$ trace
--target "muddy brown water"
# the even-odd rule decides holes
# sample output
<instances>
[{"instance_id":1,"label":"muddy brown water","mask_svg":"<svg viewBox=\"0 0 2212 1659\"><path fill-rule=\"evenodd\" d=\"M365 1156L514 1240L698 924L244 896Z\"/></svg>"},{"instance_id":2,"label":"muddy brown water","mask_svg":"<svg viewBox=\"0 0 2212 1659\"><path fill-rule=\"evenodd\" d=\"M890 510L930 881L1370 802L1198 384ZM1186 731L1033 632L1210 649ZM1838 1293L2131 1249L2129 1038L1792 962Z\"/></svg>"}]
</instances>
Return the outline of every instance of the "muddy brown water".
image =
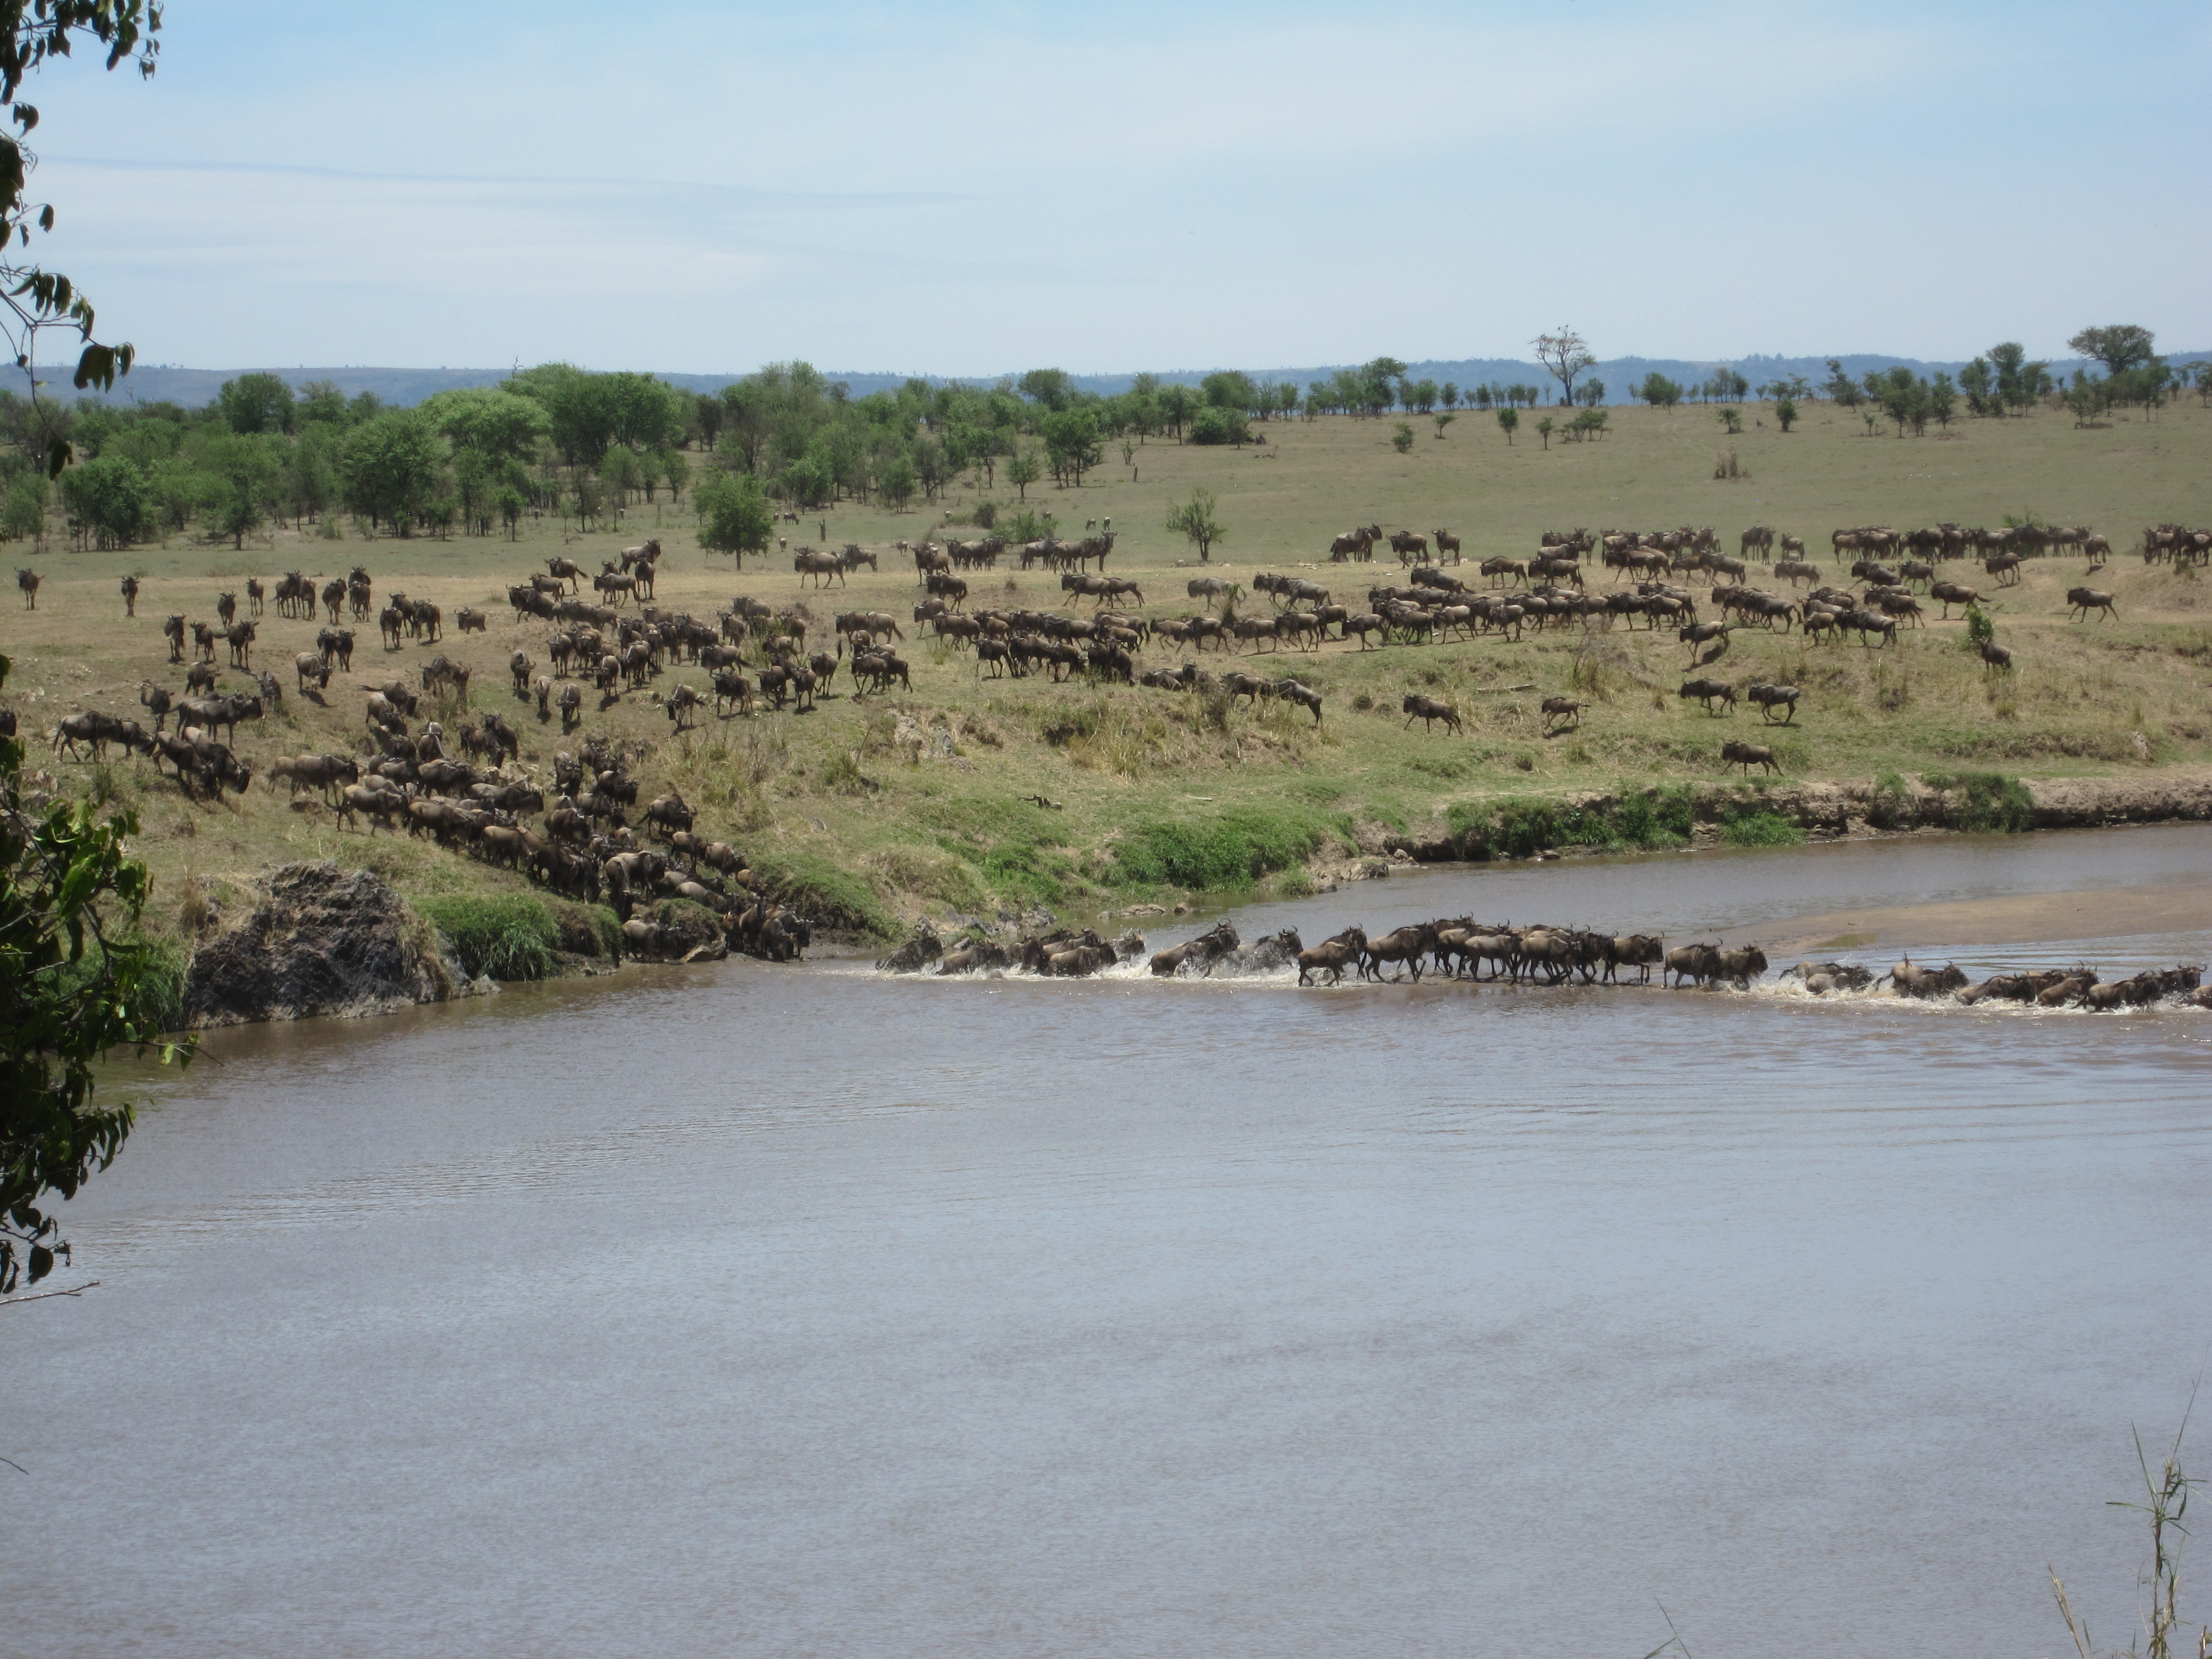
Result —
<instances>
[{"instance_id":1,"label":"muddy brown water","mask_svg":"<svg viewBox=\"0 0 2212 1659\"><path fill-rule=\"evenodd\" d=\"M185 1078L159 1086L122 1161L69 1207L86 1297L0 1312L0 1491L14 1519L0 1556L0 1649L58 1655L1645 1654L1676 1624L1702 1656L2053 1653L2063 1642L2042 1574L2055 1564L2103 1637L2124 1638L2139 1556L2129 1425L2170 1431L2212 1340L2212 1014L2010 1016L1757 994L1471 988L891 981L841 963L641 970L388 1019L222 1032ZM2159 829L1430 872L1237 914L1245 933L1461 914L1765 940L1856 939L1984 967L2087 958L2113 971L2212 955L2203 904L2212 830ZM2006 926L2081 913L2106 930L2003 939Z\"/></svg>"}]
</instances>

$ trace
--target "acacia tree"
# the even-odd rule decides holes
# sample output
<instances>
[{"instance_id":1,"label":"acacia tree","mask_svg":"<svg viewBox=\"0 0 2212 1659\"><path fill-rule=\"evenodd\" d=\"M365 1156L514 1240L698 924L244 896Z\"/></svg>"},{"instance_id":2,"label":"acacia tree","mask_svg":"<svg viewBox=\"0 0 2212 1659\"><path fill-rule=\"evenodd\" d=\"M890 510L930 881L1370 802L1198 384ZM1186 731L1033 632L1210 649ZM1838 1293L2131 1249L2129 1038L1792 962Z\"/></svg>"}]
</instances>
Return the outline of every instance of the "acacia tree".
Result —
<instances>
[{"instance_id":1,"label":"acacia tree","mask_svg":"<svg viewBox=\"0 0 2212 1659\"><path fill-rule=\"evenodd\" d=\"M1225 538L1227 532L1217 516L1217 499L1212 492L1196 488L1188 501L1170 507L1165 526L1171 532L1182 535L1197 548L1201 562L1210 561L1210 550L1214 542Z\"/></svg>"},{"instance_id":2,"label":"acacia tree","mask_svg":"<svg viewBox=\"0 0 2212 1659\"><path fill-rule=\"evenodd\" d=\"M95 1104L94 1064L117 1046L155 1047L165 1061L187 1062L193 1041L162 1042L164 995L153 951L136 927L152 886L147 866L126 855L126 840L138 827L127 811L99 823L88 801L37 799L23 787L24 745L9 736L0 739L0 1294L41 1279L70 1254L57 1218L41 1207L50 1193L66 1199L118 1154L133 1124L131 1106ZM11 665L0 656L0 686Z\"/></svg>"},{"instance_id":3,"label":"acacia tree","mask_svg":"<svg viewBox=\"0 0 2212 1659\"><path fill-rule=\"evenodd\" d=\"M2069 349L2102 364L2111 376L2120 376L2154 362L2154 333L2140 325L2123 325L2086 328L2068 341Z\"/></svg>"},{"instance_id":4,"label":"acacia tree","mask_svg":"<svg viewBox=\"0 0 2212 1659\"><path fill-rule=\"evenodd\" d=\"M1574 380L1583 372L1595 366L1597 361L1580 336L1564 324L1557 334L1542 335L1530 343L1539 360L1562 385L1562 403L1571 403Z\"/></svg>"},{"instance_id":5,"label":"acacia tree","mask_svg":"<svg viewBox=\"0 0 2212 1659\"><path fill-rule=\"evenodd\" d=\"M68 276L21 260L34 234L52 231L56 213L51 203L33 206L25 193L38 159L23 141L40 122L40 111L17 97L24 80L52 56L71 56L72 37L90 37L106 49L106 69L133 62L145 77L155 73L161 21L161 0L0 0L0 105L14 132L0 131L0 246L17 251L13 258L0 254L0 325L28 386L31 423L24 447L43 453L49 475L58 477L72 459L64 411L39 398L39 337L55 331L76 336L78 350L73 383L77 389L111 389L118 375L128 374L135 353L127 343L109 346L94 340L95 314L92 304Z\"/></svg>"}]
</instances>

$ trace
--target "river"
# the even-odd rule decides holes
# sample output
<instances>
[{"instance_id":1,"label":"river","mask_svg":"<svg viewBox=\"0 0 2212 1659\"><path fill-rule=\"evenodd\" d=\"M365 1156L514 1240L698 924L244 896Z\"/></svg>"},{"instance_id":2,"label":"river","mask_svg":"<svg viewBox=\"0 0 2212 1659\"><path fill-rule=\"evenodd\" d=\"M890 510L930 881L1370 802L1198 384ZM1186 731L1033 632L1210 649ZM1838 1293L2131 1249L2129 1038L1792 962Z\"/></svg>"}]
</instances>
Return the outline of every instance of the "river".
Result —
<instances>
[{"instance_id":1,"label":"river","mask_svg":"<svg viewBox=\"0 0 2212 1659\"><path fill-rule=\"evenodd\" d=\"M184 1076L157 1083L124 1158L66 1208L87 1295L0 1311L0 1650L33 1655L1645 1655L1676 1626L1698 1656L2051 1654L2066 1646L2044 1575L2056 1565L2103 1641L2125 1641L2142 1549L2130 1425L2170 1437L2212 1340L2212 1013L2038 1014L1722 993L1403 986L1299 992L1285 984L895 981L838 962L631 970L387 1018L220 1032ZM1462 914L1780 942L1841 937L1973 967L2085 959L2114 970L2212 957L2212 830L2165 828L1417 872L1235 915L1246 935Z\"/></svg>"}]
</instances>

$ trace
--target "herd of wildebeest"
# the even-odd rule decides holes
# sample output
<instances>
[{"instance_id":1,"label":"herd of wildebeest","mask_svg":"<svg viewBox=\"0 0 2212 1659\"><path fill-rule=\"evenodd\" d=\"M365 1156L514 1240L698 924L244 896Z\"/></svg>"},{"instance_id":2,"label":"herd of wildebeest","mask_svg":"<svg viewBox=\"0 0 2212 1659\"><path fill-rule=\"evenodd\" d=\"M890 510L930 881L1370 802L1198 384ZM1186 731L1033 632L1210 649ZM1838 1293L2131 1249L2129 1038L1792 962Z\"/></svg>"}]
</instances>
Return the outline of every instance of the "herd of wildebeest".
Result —
<instances>
[{"instance_id":1,"label":"herd of wildebeest","mask_svg":"<svg viewBox=\"0 0 2212 1659\"><path fill-rule=\"evenodd\" d=\"M1887 644L1924 617L1923 597L1950 609L1978 602L1979 591L1942 577L1942 562L1976 553L1997 586L2016 581L2021 559L2073 549L2100 565L2110 545L2086 526L1835 531L1830 550L1863 590L1822 586L1788 599L1747 582L1754 559L1790 584L1821 580L1799 539L1754 525L1728 555L1711 529L1546 532L1531 559L1486 558L1474 566L1480 592L1442 562L1461 565L1458 538L1401 532L1386 538L1408 571L1404 586L1371 586L1357 610L1316 580L1279 574L1189 578L1186 593L1205 607L1182 617L1146 617L1124 608L1146 602L1139 580L1104 574L1115 537L1105 533L1010 548L1000 539L899 544L924 591L909 622L949 647L972 650L975 675L1114 683L1297 704L1322 721L1323 695L1295 676L1199 666L1204 653L1316 651L1324 641L1413 645L1559 628L1672 627L1698 669L1724 657L1731 632L1750 627ZM555 756L552 803L520 762L520 733L495 710L467 718L472 669L441 651L406 678L362 685L366 737L360 752L276 756L264 768L271 787L318 791L343 826L406 830L519 870L562 893L612 903L637 954L695 953L712 942L662 937L633 909L641 902L684 897L724 919L728 946L775 958L797 956L808 931L725 844L696 840L693 810L672 791L648 801L641 821L667 850L643 848L628 818L641 793L629 767L643 756L596 738ZM809 647L810 613L741 595L711 621L653 605L660 545L653 539L604 561L596 574L563 556L507 590L515 621L545 623L544 665L520 649L507 663L512 696L568 736L582 725L588 684L605 710L628 691L646 691L680 732L701 717L812 707L842 673L858 696L913 689L901 620L882 611L837 613L832 638ZM291 656L293 689L318 701L353 664L357 628L374 616L385 653L444 641L449 623L438 604L392 592L380 606L369 572L357 565L343 580L291 573L219 595L213 622L171 613L161 624L170 665L185 668L182 689L142 682L143 719L89 708L62 718L52 734L56 755L103 760L110 745L147 755L191 797L246 791L256 769L234 750L238 728L282 706L286 684L252 656L266 613L316 625L313 646ZM1058 611L971 606L968 573L994 569L1001 556L1059 572L1063 603ZM1796 686L1697 676L1680 688L1710 713L1732 712L1741 696L1788 725L1802 697ZM2212 562L2212 532L2169 524L2144 531L2145 562ZM793 569L820 585L878 563L875 553L850 544L837 554L799 548ZM1459 731L1461 714L1448 700L1407 693L1404 723ZM1366 562L1385 537L1374 525L1335 538L1331 560ZM1722 745L1723 763L1778 770L1771 748L1732 739ZM2112 595L2085 586L2068 594L2071 615L2114 614ZM1541 702L1547 729L1578 723L1584 704L1557 696ZM486 613L464 605L449 620L454 635L485 632ZM1192 655L1174 666L1139 667L1141 653L1163 647ZM705 672L705 684L656 679L688 661ZM120 586L126 617L135 617L141 581L127 575ZM226 690L215 659L219 648L246 684ZM36 610L40 577L18 571L25 606ZM1990 641L1981 649L1991 670L2009 666L2009 652ZM1584 568L1592 556L1613 585L1592 592Z\"/></svg>"},{"instance_id":2,"label":"herd of wildebeest","mask_svg":"<svg viewBox=\"0 0 2212 1659\"><path fill-rule=\"evenodd\" d=\"M1230 921L1149 957L1151 975L1166 979L1241 976L1295 969L1299 987L1340 985L1347 973L1362 981L1421 980L1425 972L1454 980L1543 987L1620 983L1628 969L1645 986L1657 969L1662 986L1748 990L1771 965L1760 945L1697 942L1670 948L1651 934L1614 935L1586 928L1482 923L1464 916L1407 924L1374 937L1357 925L1308 948L1291 929L1246 944ZM1906 957L1881 975L1863 964L1800 961L1780 975L1814 996L1876 990L1886 983L1899 998L1974 1006L1982 1002L2109 1012L2170 1001L2212 1009L2212 988L2202 986L2202 966L2185 964L2107 981L2093 967L1997 974L1973 984L1955 963L1933 969ZM971 937L950 946L927 931L877 965L879 971L955 975L1028 972L1048 977L1085 977L1141 957L1146 941L1134 931L1110 942L1092 931L1062 930L1006 945Z\"/></svg>"}]
</instances>

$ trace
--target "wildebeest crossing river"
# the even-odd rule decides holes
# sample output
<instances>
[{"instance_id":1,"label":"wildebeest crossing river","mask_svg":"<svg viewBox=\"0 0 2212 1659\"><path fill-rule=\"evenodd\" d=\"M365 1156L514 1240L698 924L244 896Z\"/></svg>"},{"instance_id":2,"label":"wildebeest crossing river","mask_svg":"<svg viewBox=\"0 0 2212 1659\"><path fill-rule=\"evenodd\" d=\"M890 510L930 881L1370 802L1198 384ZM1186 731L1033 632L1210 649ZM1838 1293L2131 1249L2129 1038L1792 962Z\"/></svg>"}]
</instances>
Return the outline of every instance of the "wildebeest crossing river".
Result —
<instances>
[{"instance_id":1,"label":"wildebeest crossing river","mask_svg":"<svg viewBox=\"0 0 2212 1659\"><path fill-rule=\"evenodd\" d=\"M1646 1653L1668 1637L1662 1601L1699 1655L2055 1650L2045 1564L2105 1632L2129 1626L2137 1562L2129 1424L2169 1433L2203 1358L2212 1297L2212 1013L2045 1014L1845 996L1437 981L1298 992L1290 976L1162 981L1139 962L1089 981L878 975L865 964L729 962L553 985L384 1020L222 1031L184 1077L157 1082L125 1156L67 1208L88 1295L0 1314L15 1513L0 1587L14 1644L45 1654L850 1653ZM1762 945L1778 966L1802 957L2127 973L2212 956L2212 830L2172 828L1424 872L1233 915L1243 939L1466 914ZM1211 915L1151 933L1153 950L1203 933Z\"/></svg>"}]
</instances>

